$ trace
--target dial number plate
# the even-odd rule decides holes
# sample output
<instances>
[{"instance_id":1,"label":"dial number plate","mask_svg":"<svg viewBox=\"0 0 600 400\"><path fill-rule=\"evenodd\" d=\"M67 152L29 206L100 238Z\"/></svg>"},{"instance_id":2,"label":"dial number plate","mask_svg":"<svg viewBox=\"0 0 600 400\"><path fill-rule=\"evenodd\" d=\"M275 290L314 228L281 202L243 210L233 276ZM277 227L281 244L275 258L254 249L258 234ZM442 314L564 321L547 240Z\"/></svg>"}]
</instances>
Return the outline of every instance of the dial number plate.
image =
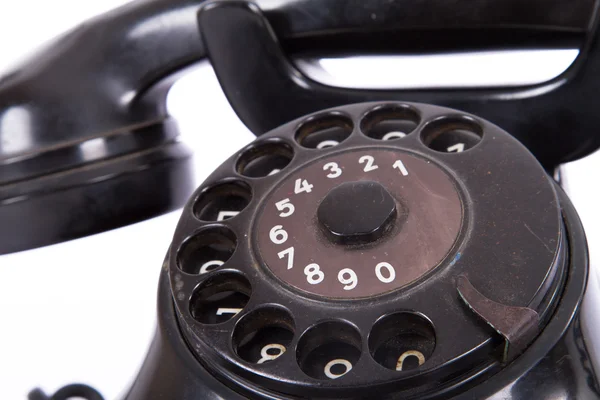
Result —
<instances>
[{"instance_id":1,"label":"dial number plate","mask_svg":"<svg viewBox=\"0 0 600 400\"><path fill-rule=\"evenodd\" d=\"M311 163L293 173L268 196L257 221L256 230L257 247L264 264L280 279L301 290L326 297L345 298L357 298L377 295L406 286L440 264L449 253L459 234L462 224L462 202L453 180L438 166L419 157L398 150L366 149L335 154ZM384 186L396 201L399 212L389 233L376 242L358 246L349 246L332 243L327 237L316 215L319 204L332 189L345 181L373 180Z\"/></svg>"}]
</instances>

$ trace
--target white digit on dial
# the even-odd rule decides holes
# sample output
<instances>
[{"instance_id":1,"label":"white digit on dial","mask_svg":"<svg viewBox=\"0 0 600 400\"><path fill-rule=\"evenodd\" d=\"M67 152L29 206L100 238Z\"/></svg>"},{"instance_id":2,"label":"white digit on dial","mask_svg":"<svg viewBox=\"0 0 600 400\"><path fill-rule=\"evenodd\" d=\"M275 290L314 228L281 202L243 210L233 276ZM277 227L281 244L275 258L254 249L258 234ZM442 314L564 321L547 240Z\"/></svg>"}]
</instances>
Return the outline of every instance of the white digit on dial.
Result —
<instances>
[{"instance_id":1,"label":"white digit on dial","mask_svg":"<svg viewBox=\"0 0 600 400\"><path fill-rule=\"evenodd\" d=\"M325 171L329 170L332 172L327 175L327 178L332 178L330 179L336 178L342 175L342 168L341 170L336 162L330 162L326 164L325 164L323 168Z\"/></svg>"},{"instance_id":2,"label":"white digit on dial","mask_svg":"<svg viewBox=\"0 0 600 400\"><path fill-rule=\"evenodd\" d=\"M278 215L284 218L290 216L294 213L295 209L294 205L290 203L290 200L291 199L287 198L280 201L275 204L277 209L282 212Z\"/></svg>"},{"instance_id":3,"label":"white digit on dial","mask_svg":"<svg viewBox=\"0 0 600 400\"><path fill-rule=\"evenodd\" d=\"M279 258L282 259L287 255L288 257L287 270L292 269L293 265L294 253L294 247L290 247L278 253Z\"/></svg>"},{"instance_id":4,"label":"white digit on dial","mask_svg":"<svg viewBox=\"0 0 600 400\"><path fill-rule=\"evenodd\" d=\"M282 244L287 241L288 237L288 233L284 230L282 225L275 225L271 230L269 236L271 241L276 244Z\"/></svg>"},{"instance_id":5,"label":"white digit on dial","mask_svg":"<svg viewBox=\"0 0 600 400\"><path fill-rule=\"evenodd\" d=\"M465 147L465 144L463 143L457 143L457 144L447 147L447 152L455 152L459 153L464 151Z\"/></svg>"},{"instance_id":6,"label":"white digit on dial","mask_svg":"<svg viewBox=\"0 0 600 400\"><path fill-rule=\"evenodd\" d=\"M390 283L394 281L396 275L395 270L392 265L386 262L382 262L376 265L375 272L377 277L381 282L386 283ZM382 272L383 268L387 270L388 277L385 277Z\"/></svg>"},{"instance_id":7,"label":"white digit on dial","mask_svg":"<svg viewBox=\"0 0 600 400\"><path fill-rule=\"evenodd\" d=\"M199 274L204 274L209 272L213 269L223 265L224 263L223 261L217 260L212 260L207 262L202 265L199 271Z\"/></svg>"},{"instance_id":8,"label":"white digit on dial","mask_svg":"<svg viewBox=\"0 0 600 400\"><path fill-rule=\"evenodd\" d=\"M382 140L386 141L398 138L402 138L406 136L406 133L398 131L392 131L394 132L389 132L382 137Z\"/></svg>"},{"instance_id":9,"label":"white digit on dial","mask_svg":"<svg viewBox=\"0 0 600 400\"><path fill-rule=\"evenodd\" d=\"M231 218L239 214L239 211L221 211L218 213L217 220L218 221L223 221L227 219Z\"/></svg>"},{"instance_id":10,"label":"white digit on dial","mask_svg":"<svg viewBox=\"0 0 600 400\"><path fill-rule=\"evenodd\" d=\"M351 370L353 366L348 360L342 359L334 359L327 363L324 369L324 372L327 377L331 379L336 379L346 374ZM337 365L342 365L345 369L341 374L337 374L332 371L333 367Z\"/></svg>"},{"instance_id":11,"label":"white digit on dial","mask_svg":"<svg viewBox=\"0 0 600 400\"><path fill-rule=\"evenodd\" d=\"M349 268L341 269L338 275L338 279L341 283L345 285L343 290L351 290L355 288L357 286L358 278L356 274L353 270ZM349 278L345 278L345 275L349 275Z\"/></svg>"},{"instance_id":12,"label":"white digit on dial","mask_svg":"<svg viewBox=\"0 0 600 400\"><path fill-rule=\"evenodd\" d=\"M296 195L297 194L304 192L310 193L312 191L313 185L309 184L307 180L297 179L295 182L295 187L294 191Z\"/></svg>"},{"instance_id":13,"label":"white digit on dial","mask_svg":"<svg viewBox=\"0 0 600 400\"><path fill-rule=\"evenodd\" d=\"M335 140L325 140L321 142L315 147L318 149L324 149L329 147L333 147L339 144L339 142Z\"/></svg>"},{"instance_id":14,"label":"white digit on dial","mask_svg":"<svg viewBox=\"0 0 600 400\"><path fill-rule=\"evenodd\" d=\"M397 160L393 165L394 170L395 169L399 169L403 176L407 176L408 175L408 171L401 160Z\"/></svg>"},{"instance_id":15,"label":"white digit on dial","mask_svg":"<svg viewBox=\"0 0 600 400\"><path fill-rule=\"evenodd\" d=\"M320 267L317 263L314 263L307 265L304 270L304 274L307 276L307 282L312 285L321 283L324 279L324 274L321 270L320 272Z\"/></svg>"},{"instance_id":16,"label":"white digit on dial","mask_svg":"<svg viewBox=\"0 0 600 400\"><path fill-rule=\"evenodd\" d=\"M413 357L417 358L418 364L420 366L424 364L426 360L425 359L424 355L419 351L415 350L408 350L401 355L397 361L396 370L397 371L402 371L403 369L403 365L406 358Z\"/></svg>"},{"instance_id":17,"label":"white digit on dial","mask_svg":"<svg viewBox=\"0 0 600 400\"><path fill-rule=\"evenodd\" d=\"M226 314L232 314L236 315L243 310L241 309L243 308L218 308L216 315L220 316Z\"/></svg>"},{"instance_id":18,"label":"white digit on dial","mask_svg":"<svg viewBox=\"0 0 600 400\"><path fill-rule=\"evenodd\" d=\"M366 156L362 156L359 160L359 164L363 164L366 163L366 165L364 168L364 172L369 172L378 169L378 165L374 165L375 158L369 155L364 155Z\"/></svg>"},{"instance_id":19,"label":"white digit on dial","mask_svg":"<svg viewBox=\"0 0 600 400\"><path fill-rule=\"evenodd\" d=\"M276 359L282 355L286 351L286 347L280 344L272 343L274 344L268 344L263 347L260 354L262 358L257 361L257 364L262 364L267 361L271 361ZM275 354L269 354L269 350L276 350Z\"/></svg>"}]
</instances>

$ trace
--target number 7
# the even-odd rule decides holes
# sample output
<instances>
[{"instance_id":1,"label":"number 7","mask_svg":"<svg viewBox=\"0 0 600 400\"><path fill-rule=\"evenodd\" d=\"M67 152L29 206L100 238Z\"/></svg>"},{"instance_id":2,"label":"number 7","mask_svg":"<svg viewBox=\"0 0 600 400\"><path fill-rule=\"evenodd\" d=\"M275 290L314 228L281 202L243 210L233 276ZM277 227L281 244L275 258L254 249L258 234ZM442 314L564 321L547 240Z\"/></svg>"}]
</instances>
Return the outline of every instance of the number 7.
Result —
<instances>
[{"instance_id":1,"label":"number 7","mask_svg":"<svg viewBox=\"0 0 600 400\"><path fill-rule=\"evenodd\" d=\"M282 259L287 255L288 256L288 260L287 269L292 269L293 265L294 251L294 247L290 247L278 253L279 258Z\"/></svg>"}]
</instances>

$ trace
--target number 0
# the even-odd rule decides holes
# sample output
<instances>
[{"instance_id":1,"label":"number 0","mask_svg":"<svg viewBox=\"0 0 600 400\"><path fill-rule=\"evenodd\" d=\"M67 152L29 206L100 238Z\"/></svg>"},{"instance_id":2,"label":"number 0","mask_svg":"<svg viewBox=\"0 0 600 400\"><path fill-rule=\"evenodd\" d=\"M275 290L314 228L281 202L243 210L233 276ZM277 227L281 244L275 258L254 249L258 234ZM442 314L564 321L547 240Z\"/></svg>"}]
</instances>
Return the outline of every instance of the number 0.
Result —
<instances>
[{"instance_id":1,"label":"number 0","mask_svg":"<svg viewBox=\"0 0 600 400\"><path fill-rule=\"evenodd\" d=\"M395 271L395 270L392 265L386 262L382 262L376 265L375 272L377 277L381 282L386 283L390 283L394 281L396 276ZM382 273L382 269L386 269L389 276L385 277Z\"/></svg>"}]
</instances>

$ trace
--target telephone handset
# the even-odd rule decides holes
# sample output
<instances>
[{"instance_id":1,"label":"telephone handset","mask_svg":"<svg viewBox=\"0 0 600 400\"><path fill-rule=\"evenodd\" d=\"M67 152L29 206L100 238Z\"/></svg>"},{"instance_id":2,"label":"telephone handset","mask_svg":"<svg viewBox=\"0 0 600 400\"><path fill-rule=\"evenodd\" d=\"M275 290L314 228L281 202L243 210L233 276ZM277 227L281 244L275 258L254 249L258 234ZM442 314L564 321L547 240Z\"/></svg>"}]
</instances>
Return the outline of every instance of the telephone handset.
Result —
<instances>
[{"instance_id":1,"label":"telephone handset","mask_svg":"<svg viewBox=\"0 0 600 400\"><path fill-rule=\"evenodd\" d=\"M595 93L597 3L591 0L510 2L483 0L471 2L466 9L444 1L418 2L390 2L386 0L325 2L298 0L284 2L262 1L228 1L220 2L152 0L136 1L93 19L57 39L0 81L0 216L2 220L0 254L42 246L91 234L139 221L181 206L193 189L189 149L177 140L177 124L167 115L165 99L169 87L183 70L209 55L227 97L242 120L257 136L303 114L343 104L390 99L436 103L469 111L501 125L522 141L547 168L589 153L599 146L595 135L588 135L597 123L590 95ZM288 61L295 55L460 51L522 47L565 47L580 47L580 56L571 68L551 82L532 87L464 90L353 90L328 87L308 79ZM140 196L122 195L131 191Z\"/></svg>"},{"instance_id":2,"label":"telephone handset","mask_svg":"<svg viewBox=\"0 0 600 400\"><path fill-rule=\"evenodd\" d=\"M0 80L0 220L1 253L26 249L106 230L179 207L188 199L161 271L157 336L127 399L346 398L531 398L599 398L590 320L581 309L588 271L585 237L573 207L557 183L548 175L561 163L590 153L600 145L590 129L598 124L589 94L595 93L597 2L514 2L479 0L463 8L448 2L265 1L137 1L88 22L50 45L22 68ZM333 88L308 79L290 62L295 56L343 54L491 49L565 46L581 48L576 63L553 81L531 87L457 90L364 90ZM165 95L174 78L188 66L208 56L228 98L241 119L260 138L228 159L191 195L190 151L179 140L175 122L166 114ZM79 386L60 395L97 398L99 394Z\"/></svg>"}]
</instances>

